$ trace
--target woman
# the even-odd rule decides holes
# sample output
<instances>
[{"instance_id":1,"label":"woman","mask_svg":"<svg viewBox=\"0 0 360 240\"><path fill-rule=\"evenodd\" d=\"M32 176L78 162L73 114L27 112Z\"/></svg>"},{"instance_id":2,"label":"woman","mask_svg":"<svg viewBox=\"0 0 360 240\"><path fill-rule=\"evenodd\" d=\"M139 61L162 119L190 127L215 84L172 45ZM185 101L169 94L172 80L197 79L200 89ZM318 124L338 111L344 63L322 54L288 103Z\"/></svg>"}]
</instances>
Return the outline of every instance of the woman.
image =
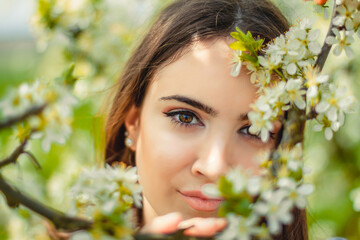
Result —
<instances>
[{"instance_id":1,"label":"woman","mask_svg":"<svg viewBox=\"0 0 360 240\"><path fill-rule=\"evenodd\" d=\"M252 159L258 152L273 146L281 125L276 123L269 142L263 143L259 137L248 132L250 123L246 116L250 109L249 105L256 99L256 88L251 84L246 68L242 67L241 73L237 78L230 76L232 52L228 46L232 40L230 34L237 26L244 32L250 31L252 35L264 39L266 43L288 30L289 26L285 18L273 4L266 0L177 0L164 10L130 58L119 81L117 90L107 123L107 142L106 155L108 163L122 162L128 165L137 166L140 182L143 187L143 209L139 211L139 221L145 232L169 233L181 228L188 228L184 234L199 236L211 236L226 227L226 221L216 218L216 210L222 199L205 198L201 193L201 187L207 183L213 183L230 168L240 165L256 174L258 166ZM277 239L307 239L306 217L304 212L294 209L295 221L284 229Z\"/></svg>"}]
</instances>

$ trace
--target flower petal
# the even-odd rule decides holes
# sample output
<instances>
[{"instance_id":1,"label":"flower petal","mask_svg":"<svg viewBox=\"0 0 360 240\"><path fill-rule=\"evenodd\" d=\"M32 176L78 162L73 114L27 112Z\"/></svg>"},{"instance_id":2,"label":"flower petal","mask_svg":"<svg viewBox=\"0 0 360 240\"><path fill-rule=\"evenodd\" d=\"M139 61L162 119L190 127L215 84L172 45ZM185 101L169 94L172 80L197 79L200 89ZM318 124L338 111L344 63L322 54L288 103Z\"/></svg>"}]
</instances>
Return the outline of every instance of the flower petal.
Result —
<instances>
[{"instance_id":1,"label":"flower petal","mask_svg":"<svg viewBox=\"0 0 360 240\"><path fill-rule=\"evenodd\" d=\"M316 105L315 109L317 113L322 113L326 111L327 111L327 110L330 106L330 104L329 103L325 101L322 101Z\"/></svg>"},{"instance_id":2,"label":"flower petal","mask_svg":"<svg viewBox=\"0 0 360 240\"><path fill-rule=\"evenodd\" d=\"M332 133L331 127L330 129L329 127L325 129L325 137L327 140L331 140L333 136L333 131Z\"/></svg>"},{"instance_id":3,"label":"flower petal","mask_svg":"<svg viewBox=\"0 0 360 240\"><path fill-rule=\"evenodd\" d=\"M337 43L338 42L335 37L331 36L328 36L325 41L327 44L332 45Z\"/></svg>"},{"instance_id":4,"label":"flower petal","mask_svg":"<svg viewBox=\"0 0 360 240\"><path fill-rule=\"evenodd\" d=\"M297 68L295 64L296 63L290 63L287 67L286 71L287 69L287 71L290 75L294 75L296 72Z\"/></svg>"}]
</instances>

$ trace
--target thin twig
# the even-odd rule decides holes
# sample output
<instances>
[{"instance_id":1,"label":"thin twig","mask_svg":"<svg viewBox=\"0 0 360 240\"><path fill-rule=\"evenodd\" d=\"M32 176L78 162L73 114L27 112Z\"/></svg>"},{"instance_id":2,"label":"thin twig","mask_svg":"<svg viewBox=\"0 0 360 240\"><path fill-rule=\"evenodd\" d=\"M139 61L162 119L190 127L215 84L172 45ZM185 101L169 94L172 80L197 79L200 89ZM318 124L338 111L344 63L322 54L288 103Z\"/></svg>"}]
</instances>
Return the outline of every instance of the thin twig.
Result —
<instances>
[{"instance_id":1,"label":"thin twig","mask_svg":"<svg viewBox=\"0 0 360 240\"><path fill-rule=\"evenodd\" d=\"M24 149L27 143L27 139L25 139L11 154L10 156L0 161L0 169L5 166L12 163L16 163L16 162L18 158L24 151Z\"/></svg>"},{"instance_id":2,"label":"thin twig","mask_svg":"<svg viewBox=\"0 0 360 240\"><path fill-rule=\"evenodd\" d=\"M31 116L39 114L44 110L47 105L48 104L44 104L42 105L33 107L29 109L20 115L15 117L13 117L2 122L0 122L0 130L5 128L10 127L17 123L22 121Z\"/></svg>"},{"instance_id":3,"label":"thin twig","mask_svg":"<svg viewBox=\"0 0 360 240\"><path fill-rule=\"evenodd\" d=\"M332 47L332 45L326 43L326 39L330 36L335 36L334 32L331 30L336 26L333 24L333 20L337 15L338 14L337 11L336 2L334 1L333 11L329 28L323 44L321 51L318 56L316 61L314 65L314 68L317 68L319 72L321 72L323 68L330 51Z\"/></svg>"},{"instance_id":4,"label":"thin twig","mask_svg":"<svg viewBox=\"0 0 360 240\"><path fill-rule=\"evenodd\" d=\"M318 115L318 114L313 106L308 114L307 113L306 119L309 120L315 119Z\"/></svg>"},{"instance_id":5,"label":"thin twig","mask_svg":"<svg viewBox=\"0 0 360 240\"><path fill-rule=\"evenodd\" d=\"M7 202L10 207L16 207L20 205L20 204L28 208L42 216L46 218L53 223L58 230L73 231L84 229L88 229L92 227L92 222L81 218L74 217L70 217L59 211L51 208L27 196L19 191L8 184L0 173L0 191L5 195Z\"/></svg>"},{"instance_id":6,"label":"thin twig","mask_svg":"<svg viewBox=\"0 0 360 240\"><path fill-rule=\"evenodd\" d=\"M29 156L32 161L37 169L40 170L41 170L41 166L35 157L31 152L25 151L23 153Z\"/></svg>"}]
</instances>

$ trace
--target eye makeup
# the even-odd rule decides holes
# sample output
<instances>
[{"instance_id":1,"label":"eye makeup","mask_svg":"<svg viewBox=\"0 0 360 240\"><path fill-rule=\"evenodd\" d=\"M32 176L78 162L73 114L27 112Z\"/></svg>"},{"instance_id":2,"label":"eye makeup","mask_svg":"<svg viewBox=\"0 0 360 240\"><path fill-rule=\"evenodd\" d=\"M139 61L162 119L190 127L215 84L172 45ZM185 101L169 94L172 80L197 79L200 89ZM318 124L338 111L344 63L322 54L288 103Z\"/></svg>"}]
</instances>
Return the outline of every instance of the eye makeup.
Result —
<instances>
[{"instance_id":1,"label":"eye makeup","mask_svg":"<svg viewBox=\"0 0 360 240\"><path fill-rule=\"evenodd\" d=\"M260 133L256 134L249 133L251 132L249 130L251 126L252 125L248 124L242 127L238 130L238 133L247 137L252 138L255 140L260 140L261 142L261 138ZM276 133L272 132L268 133L270 134L270 139L275 139L276 135Z\"/></svg>"},{"instance_id":2,"label":"eye makeup","mask_svg":"<svg viewBox=\"0 0 360 240\"><path fill-rule=\"evenodd\" d=\"M177 110L172 110L168 112L164 112L162 113L166 115L165 116L170 118L171 122L177 125L184 127L188 127L203 126L203 124L197 114L189 110L183 109L179 109Z\"/></svg>"}]
</instances>

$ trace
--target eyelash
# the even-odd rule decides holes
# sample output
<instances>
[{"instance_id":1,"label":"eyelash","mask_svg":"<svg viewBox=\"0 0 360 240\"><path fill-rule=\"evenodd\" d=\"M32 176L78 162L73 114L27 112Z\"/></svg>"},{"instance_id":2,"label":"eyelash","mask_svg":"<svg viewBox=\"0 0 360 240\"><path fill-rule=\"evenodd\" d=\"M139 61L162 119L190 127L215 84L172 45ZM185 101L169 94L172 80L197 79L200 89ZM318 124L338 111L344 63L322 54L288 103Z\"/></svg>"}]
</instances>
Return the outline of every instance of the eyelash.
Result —
<instances>
[{"instance_id":1,"label":"eyelash","mask_svg":"<svg viewBox=\"0 0 360 240\"><path fill-rule=\"evenodd\" d=\"M198 116L194 113L188 110L181 110L177 111L163 112L166 116L167 117L169 117L174 124L177 125L181 126L186 127L203 126L203 124ZM239 134L242 134L246 136L257 140L261 140L260 134L253 134L249 132L249 129L251 125L247 125L245 126L244 126L238 130ZM198 123L194 124L195 123L187 123L183 122L179 119L180 115L185 115L193 117ZM270 132L270 139L275 139L275 133ZM244 134L243 130L247 131Z\"/></svg>"},{"instance_id":2,"label":"eyelash","mask_svg":"<svg viewBox=\"0 0 360 240\"><path fill-rule=\"evenodd\" d=\"M186 127L203 126L203 124L198 116L194 113L190 111L186 110L181 110L177 111L167 112L162 112L167 116L165 117L169 117L174 124ZM198 123L187 123L183 122L179 119L180 115L186 115L192 117L191 122L194 118L197 122Z\"/></svg>"},{"instance_id":3,"label":"eyelash","mask_svg":"<svg viewBox=\"0 0 360 240\"><path fill-rule=\"evenodd\" d=\"M254 134L250 133L249 129L251 125L247 125L245 126L238 130L240 131L237 131L241 134L243 134L249 137L254 138L260 140L261 140L260 133L258 134ZM271 132L270 133L270 139L275 139L275 133ZM246 133L243 133L242 130L246 130Z\"/></svg>"}]
</instances>

